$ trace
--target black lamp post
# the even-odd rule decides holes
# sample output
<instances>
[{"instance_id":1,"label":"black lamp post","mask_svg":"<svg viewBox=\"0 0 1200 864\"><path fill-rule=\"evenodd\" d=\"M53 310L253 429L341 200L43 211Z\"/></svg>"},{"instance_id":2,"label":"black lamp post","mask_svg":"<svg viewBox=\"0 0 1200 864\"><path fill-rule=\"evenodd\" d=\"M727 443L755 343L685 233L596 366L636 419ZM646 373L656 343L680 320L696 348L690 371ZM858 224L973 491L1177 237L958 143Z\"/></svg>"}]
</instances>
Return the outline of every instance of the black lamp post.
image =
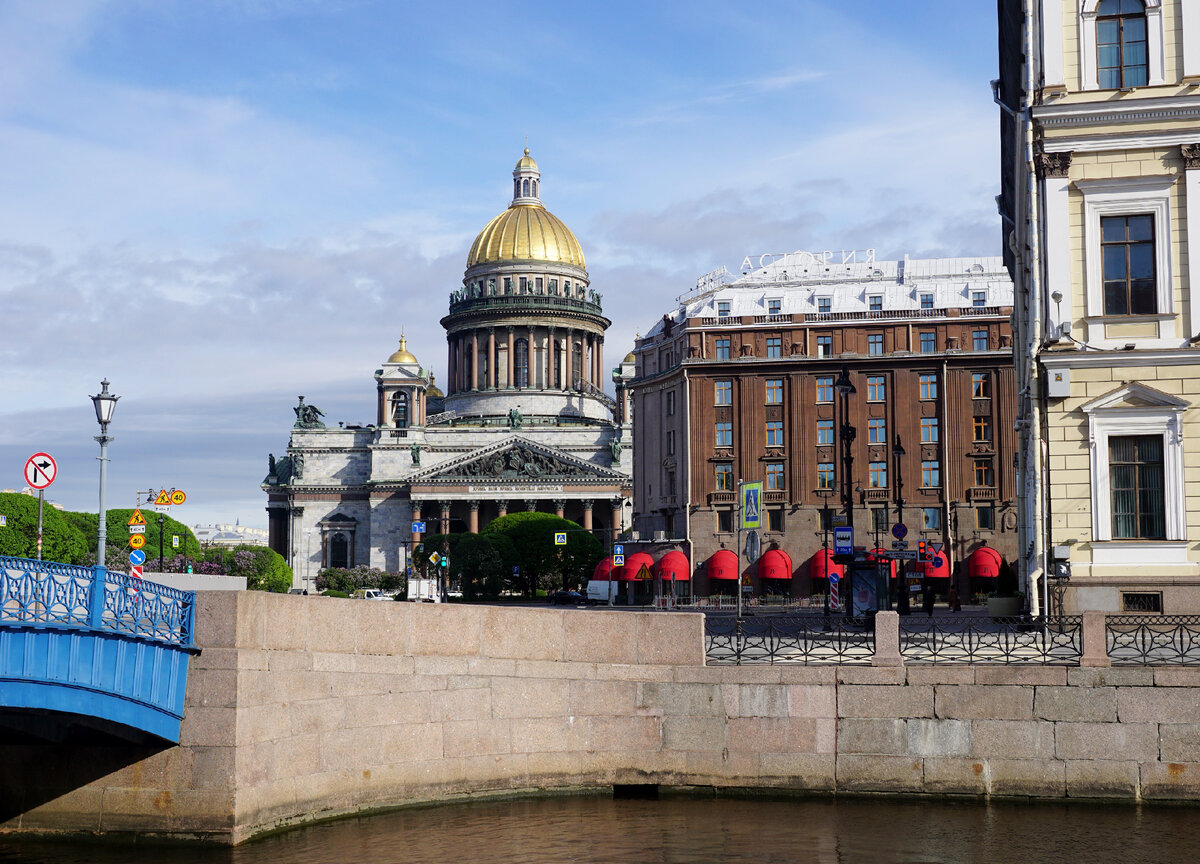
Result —
<instances>
[{"instance_id":1,"label":"black lamp post","mask_svg":"<svg viewBox=\"0 0 1200 864\"><path fill-rule=\"evenodd\" d=\"M844 366L834 384L835 389L840 396L842 407L839 434L842 446L842 492L844 512L847 526L853 531L853 507L852 474L853 459L852 446L856 436L856 429L849 421L849 397L857 392L850 380L847 367ZM843 595L847 598L845 609L853 617L853 575L851 554L851 566L843 571L849 576L847 588Z\"/></svg>"},{"instance_id":2,"label":"black lamp post","mask_svg":"<svg viewBox=\"0 0 1200 864\"><path fill-rule=\"evenodd\" d=\"M903 486L902 473L902 457L907 454L902 446L900 437L897 432L892 449L894 463L896 495L895 499L897 519L897 524L903 524L903 512L905 501L902 495ZM908 588L905 577L905 563L901 560L897 575L897 608L903 614L907 614L909 610L908 597Z\"/></svg>"}]
</instances>

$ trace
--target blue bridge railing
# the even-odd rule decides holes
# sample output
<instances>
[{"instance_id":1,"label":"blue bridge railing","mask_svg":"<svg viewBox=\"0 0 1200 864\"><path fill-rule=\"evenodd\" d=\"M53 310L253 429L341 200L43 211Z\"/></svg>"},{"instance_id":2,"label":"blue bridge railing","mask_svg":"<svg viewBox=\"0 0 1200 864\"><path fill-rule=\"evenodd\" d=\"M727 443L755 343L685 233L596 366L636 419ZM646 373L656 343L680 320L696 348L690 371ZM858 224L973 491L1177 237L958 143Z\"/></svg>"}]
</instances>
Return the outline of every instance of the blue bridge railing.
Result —
<instances>
[{"instance_id":1,"label":"blue bridge railing","mask_svg":"<svg viewBox=\"0 0 1200 864\"><path fill-rule=\"evenodd\" d=\"M86 567L0 556L0 624L78 626L152 640L185 648L193 647L195 604L195 594L98 567Z\"/></svg>"}]
</instances>

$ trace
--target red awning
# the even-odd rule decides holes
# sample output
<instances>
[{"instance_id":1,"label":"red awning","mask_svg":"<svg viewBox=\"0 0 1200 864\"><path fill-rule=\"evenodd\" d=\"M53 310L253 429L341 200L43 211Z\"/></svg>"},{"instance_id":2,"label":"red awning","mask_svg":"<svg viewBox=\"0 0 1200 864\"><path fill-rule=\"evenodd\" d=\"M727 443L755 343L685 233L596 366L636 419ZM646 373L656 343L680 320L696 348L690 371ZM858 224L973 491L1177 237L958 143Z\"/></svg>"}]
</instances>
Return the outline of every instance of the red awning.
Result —
<instances>
[{"instance_id":1,"label":"red awning","mask_svg":"<svg viewBox=\"0 0 1200 864\"><path fill-rule=\"evenodd\" d=\"M994 548L983 546L973 550L968 560L968 568L969 576L973 578L995 578L998 574L1002 561L1002 557Z\"/></svg>"},{"instance_id":2,"label":"red awning","mask_svg":"<svg viewBox=\"0 0 1200 864\"><path fill-rule=\"evenodd\" d=\"M934 554L930 562L914 562L914 572L933 578L950 578L951 574L948 554L944 548L941 552Z\"/></svg>"},{"instance_id":3,"label":"red awning","mask_svg":"<svg viewBox=\"0 0 1200 864\"><path fill-rule=\"evenodd\" d=\"M738 559L733 551L723 549L716 551L707 561L707 571L709 579L738 580Z\"/></svg>"},{"instance_id":4,"label":"red awning","mask_svg":"<svg viewBox=\"0 0 1200 864\"><path fill-rule=\"evenodd\" d=\"M612 561L611 557L604 557L596 566L592 578L593 580L608 581L610 577L610 573L612 569Z\"/></svg>"},{"instance_id":5,"label":"red awning","mask_svg":"<svg viewBox=\"0 0 1200 864\"><path fill-rule=\"evenodd\" d=\"M844 567L832 560L834 552L826 548L815 553L810 560L810 577L814 579L826 579L828 574L832 573L840 579L844 576Z\"/></svg>"},{"instance_id":6,"label":"red awning","mask_svg":"<svg viewBox=\"0 0 1200 864\"><path fill-rule=\"evenodd\" d=\"M790 558L783 550L771 549L763 553L758 562L758 574L761 579L791 580L792 576L792 567Z\"/></svg>"},{"instance_id":7,"label":"red awning","mask_svg":"<svg viewBox=\"0 0 1200 864\"><path fill-rule=\"evenodd\" d=\"M878 560L885 560L889 567L890 578L896 578L897 574L897 560L885 557L889 554L887 549L877 548L866 552L866 558L868 562L874 563Z\"/></svg>"},{"instance_id":8,"label":"red awning","mask_svg":"<svg viewBox=\"0 0 1200 864\"><path fill-rule=\"evenodd\" d=\"M664 554L655 565L655 573L665 581L686 581L690 579L690 566L687 556L679 551L671 551Z\"/></svg>"},{"instance_id":9,"label":"red awning","mask_svg":"<svg viewBox=\"0 0 1200 864\"><path fill-rule=\"evenodd\" d=\"M617 581L636 581L643 564L649 572L655 562L649 554L642 552L638 552L626 556L624 565L613 570L613 578Z\"/></svg>"}]
</instances>

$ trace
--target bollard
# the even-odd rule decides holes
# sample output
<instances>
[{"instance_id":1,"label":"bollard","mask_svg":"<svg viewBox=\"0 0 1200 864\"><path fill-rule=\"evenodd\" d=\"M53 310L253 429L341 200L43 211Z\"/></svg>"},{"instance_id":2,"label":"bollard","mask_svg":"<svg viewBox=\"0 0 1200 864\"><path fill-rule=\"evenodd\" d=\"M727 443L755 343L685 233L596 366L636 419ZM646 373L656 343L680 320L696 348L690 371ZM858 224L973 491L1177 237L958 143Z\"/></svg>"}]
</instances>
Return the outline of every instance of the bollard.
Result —
<instances>
[{"instance_id":1,"label":"bollard","mask_svg":"<svg viewBox=\"0 0 1200 864\"><path fill-rule=\"evenodd\" d=\"M1080 666L1085 667L1111 667L1111 661L1107 653L1106 624L1106 616L1104 612L1094 610L1083 612L1081 630L1081 651Z\"/></svg>"},{"instance_id":2,"label":"bollard","mask_svg":"<svg viewBox=\"0 0 1200 864\"><path fill-rule=\"evenodd\" d=\"M880 611L874 616L875 652L872 661L872 666L886 666L890 667L903 666L903 660L899 648L899 614L894 611Z\"/></svg>"}]
</instances>

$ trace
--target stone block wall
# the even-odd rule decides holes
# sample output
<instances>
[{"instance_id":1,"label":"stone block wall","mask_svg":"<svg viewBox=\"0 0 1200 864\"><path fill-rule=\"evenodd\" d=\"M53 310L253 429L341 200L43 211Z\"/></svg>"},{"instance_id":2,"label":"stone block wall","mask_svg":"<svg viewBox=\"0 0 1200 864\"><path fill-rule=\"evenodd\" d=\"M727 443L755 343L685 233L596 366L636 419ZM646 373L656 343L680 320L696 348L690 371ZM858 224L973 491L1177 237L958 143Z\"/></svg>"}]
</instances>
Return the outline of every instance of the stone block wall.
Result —
<instances>
[{"instance_id":1,"label":"stone block wall","mask_svg":"<svg viewBox=\"0 0 1200 864\"><path fill-rule=\"evenodd\" d=\"M465 795L644 783L688 787L1010 796L1200 800L1200 670L976 666L704 666L701 615L379 603L214 591L199 598L198 625L204 652L193 660L181 746L135 756L132 762L9 819L4 830L160 833L237 843L263 831L320 818Z\"/></svg>"}]
</instances>

